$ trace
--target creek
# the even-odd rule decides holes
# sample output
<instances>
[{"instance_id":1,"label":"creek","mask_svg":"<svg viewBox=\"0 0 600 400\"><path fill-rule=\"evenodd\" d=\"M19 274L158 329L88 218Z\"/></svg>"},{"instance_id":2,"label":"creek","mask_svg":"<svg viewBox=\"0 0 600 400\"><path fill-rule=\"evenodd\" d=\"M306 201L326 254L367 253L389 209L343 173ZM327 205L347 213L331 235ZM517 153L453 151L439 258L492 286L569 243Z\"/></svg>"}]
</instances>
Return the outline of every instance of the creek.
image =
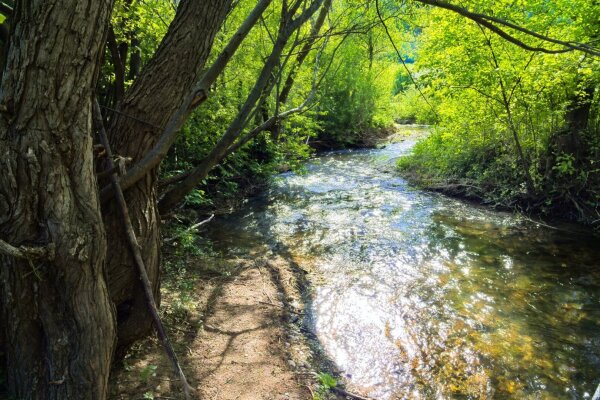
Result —
<instances>
[{"instance_id":1,"label":"creek","mask_svg":"<svg viewBox=\"0 0 600 400\"><path fill-rule=\"evenodd\" d=\"M330 152L308 161L305 174L281 173L261 196L251 200L240 210L211 224L207 238L228 257L244 254L281 255L311 272L312 292L309 322L326 354L335 363L351 387L378 399L491 398L546 399L590 399L600 381L600 241L588 231L570 226L553 229L516 214L501 212L413 188L394 171L395 160L409 152L415 140L407 140L380 149Z\"/></svg>"}]
</instances>

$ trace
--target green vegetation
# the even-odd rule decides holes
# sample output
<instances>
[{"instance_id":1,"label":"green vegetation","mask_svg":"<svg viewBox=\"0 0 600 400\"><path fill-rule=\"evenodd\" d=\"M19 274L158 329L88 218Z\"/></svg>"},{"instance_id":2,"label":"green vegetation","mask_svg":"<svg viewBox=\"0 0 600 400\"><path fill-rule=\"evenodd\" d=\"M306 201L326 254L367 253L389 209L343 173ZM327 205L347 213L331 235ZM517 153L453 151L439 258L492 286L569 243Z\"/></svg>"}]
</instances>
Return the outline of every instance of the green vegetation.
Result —
<instances>
[{"instance_id":1,"label":"green vegetation","mask_svg":"<svg viewBox=\"0 0 600 400\"><path fill-rule=\"evenodd\" d=\"M328 398L330 393L332 389L336 388L338 383L334 377L329 374L324 372L317 373L318 385L318 389L316 393L314 393L313 400L324 400Z\"/></svg>"},{"instance_id":2,"label":"green vegetation","mask_svg":"<svg viewBox=\"0 0 600 400\"><path fill-rule=\"evenodd\" d=\"M598 113L594 93L600 79L597 58L580 51L563 52L560 46L509 28L509 35L539 51L524 49L489 30L482 24L450 10L384 1L351 2L334 0L321 27L316 27L316 15L287 45L269 83L240 135L252 136L230 153L186 195L184 205L201 210L227 208L240 199L239 193L253 193L275 173L288 169L301 170L303 161L317 149L370 146L391 132L395 120L435 125L432 134L415 148L414 156L400 160L400 169L416 183L498 206L566 217L590 223L598 220L600 142ZM278 4L271 4L264 19L252 29L213 86L211 95L203 105L192 113L161 166L162 188L168 193L172 184L208 157L248 97L269 53L281 16ZM533 32L567 42L592 44L599 33L598 6L590 3L526 1L519 5L480 1L467 7L474 12L491 13ZM128 44L139 62L125 67L124 89L130 87L137 70L150 60L175 15L175 9L165 1L136 2L118 1L112 19L116 49ZM233 9L218 33L208 62L214 61L256 3L244 0ZM100 88L108 107L117 103L114 59L108 46ZM299 107L303 108L262 131L251 133L272 116ZM303 52L307 40L310 45L304 59L293 59ZM386 24L384 28L377 12L377 6ZM316 28L319 38L310 40Z\"/></svg>"},{"instance_id":3,"label":"green vegetation","mask_svg":"<svg viewBox=\"0 0 600 400\"><path fill-rule=\"evenodd\" d=\"M3 164L0 176L0 283L0 339L1 389L17 397L86 398L106 399L110 365L135 343L161 325L153 298L161 292L161 263L162 222L188 210L217 212L229 208L280 170L298 170L315 149L373 145L376 139L389 133L395 119L435 124L433 133L399 166L417 182L503 206L556 215L600 225L600 115L598 111L600 7L597 1L419 0L210 0L38 0L0 0L0 149Z\"/></svg>"},{"instance_id":4,"label":"green vegetation","mask_svg":"<svg viewBox=\"0 0 600 400\"><path fill-rule=\"evenodd\" d=\"M219 208L239 199L239 194L251 192L258 188L275 173L289 169L301 169L303 161L317 149L374 145L374 140L389 133L398 107L393 97L400 67L392 53L392 47L378 21L373 3L336 0L330 5L328 14L319 29L317 16L299 31L296 38L289 41L279 62L240 136L248 135L272 116L299 107L303 108L251 137L228 154L185 198L185 205L202 210ZM192 113L161 166L162 188L167 192L173 182L207 158L248 98L271 50L271 44L281 20L281 5L275 1L267 10L264 18L250 32L211 88L211 94L202 106ZM126 90L132 83L137 71L150 60L175 15L173 7L166 1L135 2L119 0L112 18L114 49L107 46L104 69L99 88L107 108L117 107L119 99L117 93L121 84ZM216 37L208 62L214 62L257 2L242 1L232 10ZM132 56L140 57L139 65L124 65L124 71L116 72L114 52L127 47ZM301 60L299 55L306 51L305 58Z\"/></svg>"},{"instance_id":5,"label":"green vegetation","mask_svg":"<svg viewBox=\"0 0 600 400\"><path fill-rule=\"evenodd\" d=\"M418 78L424 97L412 87L402 92L403 116L434 124L432 135L416 146L413 155L400 161L399 168L418 184L451 193L475 198L494 205L557 216L597 224L600 219L600 124L596 91L600 84L599 58L575 52L558 53L526 50L494 34L478 23L465 21L461 16L438 9L415 10L420 30L415 43L415 63L412 73ZM495 14L532 30L569 42L591 43L597 40L600 30L600 6L594 2L578 1L541 2L526 1L509 7L503 2L478 2L472 5L473 10ZM556 49L552 44L529 40L532 46ZM516 37L527 42L527 37L517 31Z\"/></svg>"}]
</instances>

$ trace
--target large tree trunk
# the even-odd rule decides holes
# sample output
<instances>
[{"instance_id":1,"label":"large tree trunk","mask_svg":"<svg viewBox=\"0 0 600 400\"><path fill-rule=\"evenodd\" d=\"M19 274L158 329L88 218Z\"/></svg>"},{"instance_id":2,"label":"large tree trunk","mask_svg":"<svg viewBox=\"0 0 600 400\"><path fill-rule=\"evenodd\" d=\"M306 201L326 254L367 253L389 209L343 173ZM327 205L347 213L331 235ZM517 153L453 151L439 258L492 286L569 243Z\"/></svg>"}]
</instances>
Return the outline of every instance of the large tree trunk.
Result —
<instances>
[{"instance_id":1,"label":"large tree trunk","mask_svg":"<svg viewBox=\"0 0 600 400\"><path fill-rule=\"evenodd\" d=\"M184 0L179 5L176 16L155 55L126 94L120 108L121 114L115 115L109 130L111 146L116 154L133 159L133 163L137 162L153 147L169 119L185 99L208 57L215 37L231 5L231 0L200 1ZM117 307L119 350L123 350L150 330L152 321L146 309L143 291L134 267L118 212L109 202L105 211L105 224L108 235L108 245L112 256L107 259L110 294ZM155 299L159 300L160 268L160 217L156 208L157 198L156 184L157 172L156 168L125 193L135 231L140 245L149 277L152 283Z\"/></svg>"},{"instance_id":2,"label":"large tree trunk","mask_svg":"<svg viewBox=\"0 0 600 400\"><path fill-rule=\"evenodd\" d=\"M38 261L18 259L0 254L0 325L7 342L6 351L9 392L17 399L105 399L109 370L116 335L113 309L104 277L106 245L93 166L91 114L92 97L99 66L99 59L113 0L47 0L31 2L18 1L13 18L13 32L0 92L0 238L15 245L42 245L53 243L56 247L56 257Z\"/></svg>"}]
</instances>

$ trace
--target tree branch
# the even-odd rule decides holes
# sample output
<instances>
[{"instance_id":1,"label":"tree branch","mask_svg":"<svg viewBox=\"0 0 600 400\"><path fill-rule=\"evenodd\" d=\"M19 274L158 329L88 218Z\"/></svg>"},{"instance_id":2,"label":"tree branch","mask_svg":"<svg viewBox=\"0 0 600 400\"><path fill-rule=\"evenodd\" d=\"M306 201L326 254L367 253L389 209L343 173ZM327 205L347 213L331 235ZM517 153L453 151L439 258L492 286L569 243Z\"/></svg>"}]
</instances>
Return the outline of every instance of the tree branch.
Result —
<instances>
[{"instance_id":1,"label":"tree branch","mask_svg":"<svg viewBox=\"0 0 600 400\"><path fill-rule=\"evenodd\" d=\"M30 247L22 246L16 247L0 239L0 254L4 254L10 256L21 259L30 259L28 260L45 259L51 261L55 258L55 245L52 243L42 247Z\"/></svg>"},{"instance_id":2,"label":"tree branch","mask_svg":"<svg viewBox=\"0 0 600 400\"><path fill-rule=\"evenodd\" d=\"M278 101L284 104L286 103L295 79L297 72L302 65L309 53L312 47L317 40L319 34L331 6L331 0L325 0L325 1L316 21L311 30L309 38L304 44L297 57L296 62L291 68L279 97Z\"/></svg>"},{"instance_id":3,"label":"tree branch","mask_svg":"<svg viewBox=\"0 0 600 400\"><path fill-rule=\"evenodd\" d=\"M387 36L404 68L412 82L422 98L432 111L436 118L439 118L437 113L435 109L424 94L406 63L395 43L382 16L379 5L379 0L376 0L375 3L377 15L382 25Z\"/></svg>"},{"instance_id":4,"label":"tree branch","mask_svg":"<svg viewBox=\"0 0 600 400\"><path fill-rule=\"evenodd\" d=\"M119 182L123 190L127 190L162 161L175 141L180 130L192 111L208 98L210 87L225 68L243 40L251 30L272 0L261 0L250 13L208 70L204 73L178 109L171 117L167 123L158 141L151 151L141 160L130 169L126 175L121 178ZM113 189L109 186L102 189L101 194L102 201L107 200L113 193Z\"/></svg>"},{"instance_id":5,"label":"tree branch","mask_svg":"<svg viewBox=\"0 0 600 400\"><path fill-rule=\"evenodd\" d=\"M13 11L13 7L1 1L0 2L0 14L1 14L8 18L9 17L12 15Z\"/></svg>"},{"instance_id":6,"label":"tree branch","mask_svg":"<svg viewBox=\"0 0 600 400\"><path fill-rule=\"evenodd\" d=\"M125 68L124 61L121 56L121 52L119 50L119 46L116 40L114 29L111 24L108 30L107 37L107 46L111 55L115 76L115 99L114 104L118 104L123 98L125 91Z\"/></svg>"},{"instance_id":7,"label":"tree branch","mask_svg":"<svg viewBox=\"0 0 600 400\"><path fill-rule=\"evenodd\" d=\"M414 0L420 3L437 7L449 10L459 14L480 24L510 42L526 50L554 54L567 52L577 50L595 56L600 56L600 50L592 47L586 44L564 41L545 36L523 27L496 17L470 11L467 9L442 0ZM536 38L546 42L562 46L565 49L554 50L541 47L535 47L527 44L493 24L498 24Z\"/></svg>"},{"instance_id":8,"label":"tree branch","mask_svg":"<svg viewBox=\"0 0 600 400\"><path fill-rule=\"evenodd\" d=\"M170 238L164 240L165 243L170 243L183 236L197 228L203 225L208 223L213 220L215 215L211 214L212 215L208 218L193 225L189 227L183 231Z\"/></svg>"},{"instance_id":9,"label":"tree branch","mask_svg":"<svg viewBox=\"0 0 600 400\"><path fill-rule=\"evenodd\" d=\"M323 0L313 0L309 7L304 9L300 15L294 18L290 15L288 20L283 20L276 42L254 86L240 110L223 135L207 156L182 182L165 193L159 203L159 212L164 213L179 203L208 173L226 155L229 148L236 140L248 122L248 117L258 102L264 90L269 83L273 70L279 63L283 50L294 32L302 26L322 5Z\"/></svg>"}]
</instances>

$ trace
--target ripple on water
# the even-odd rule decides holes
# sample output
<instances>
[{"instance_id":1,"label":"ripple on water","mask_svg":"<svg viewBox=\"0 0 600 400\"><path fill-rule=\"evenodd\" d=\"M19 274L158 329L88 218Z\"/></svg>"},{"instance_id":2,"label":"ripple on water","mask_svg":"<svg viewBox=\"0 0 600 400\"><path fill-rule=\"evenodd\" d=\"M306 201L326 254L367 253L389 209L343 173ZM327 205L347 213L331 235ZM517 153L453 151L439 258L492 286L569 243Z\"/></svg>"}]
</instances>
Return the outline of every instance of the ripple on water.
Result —
<instances>
[{"instance_id":1,"label":"ripple on water","mask_svg":"<svg viewBox=\"0 0 600 400\"><path fill-rule=\"evenodd\" d=\"M335 152L309 163L306 175L284 174L273 184L266 198L255 203L244 215L225 227L226 233L254 245L263 240L271 243L274 250L311 264L324 278L317 283L313 301L316 333L324 348L354 386L377 398L484 398L587 399L600 381L600 259L598 245L591 236L546 229L511 214L494 212L440 196L412 189L405 181L380 169L411 149L408 142L378 150ZM248 239L251 231L256 239Z\"/></svg>"}]
</instances>

